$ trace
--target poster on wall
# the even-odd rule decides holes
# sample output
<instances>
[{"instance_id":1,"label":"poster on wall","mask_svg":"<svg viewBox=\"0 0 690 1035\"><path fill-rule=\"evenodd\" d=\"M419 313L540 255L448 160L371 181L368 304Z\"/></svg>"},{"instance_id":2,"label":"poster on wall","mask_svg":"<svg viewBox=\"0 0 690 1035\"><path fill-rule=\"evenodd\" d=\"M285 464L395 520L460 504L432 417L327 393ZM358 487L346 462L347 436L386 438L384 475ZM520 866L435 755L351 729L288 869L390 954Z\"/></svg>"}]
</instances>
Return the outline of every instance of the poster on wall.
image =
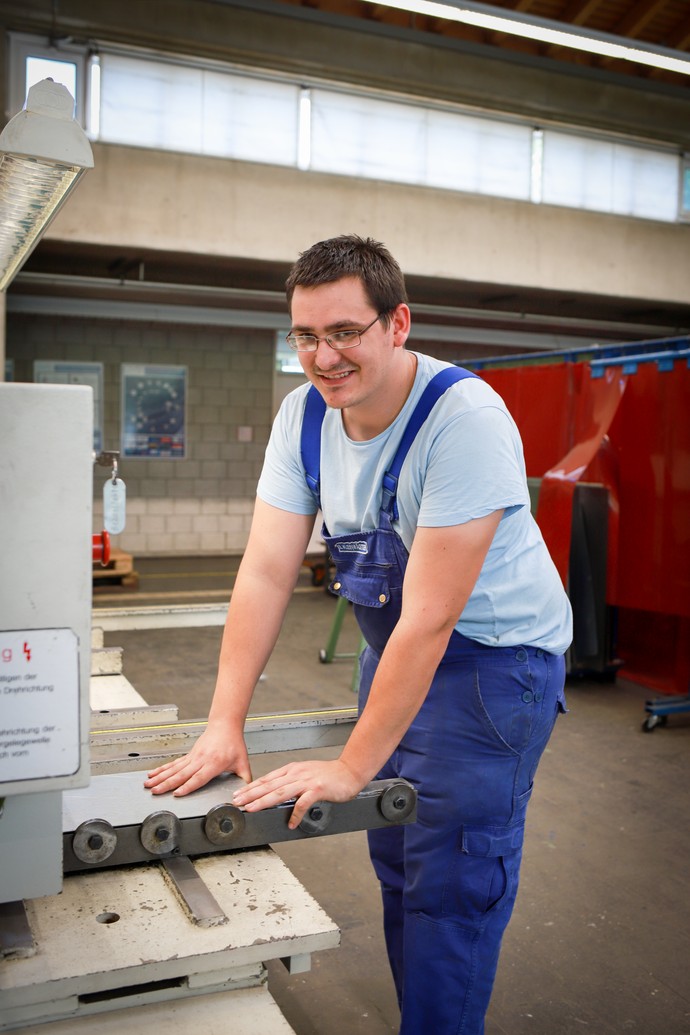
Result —
<instances>
[{"instance_id":1,"label":"poster on wall","mask_svg":"<svg viewBox=\"0 0 690 1035\"><path fill-rule=\"evenodd\" d=\"M34 383L45 383L83 385L91 387L93 391L94 420L93 429L93 450L99 454L103 448L103 364L95 362L79 362L35 360L33 366L33 375Z\"/></svg>"},{"instance_id":2,"label":"poster on wall","mask_svg":"<svg viewBox=\"0 0 690 1035\"><path fill-rule=\"evenodd\" d=\"M121 364L122 430L121 453L123 458L157 458L184 459L186 447L185 428L185 412L187 368L183 366Z\"/></svg>"}]
</instances>

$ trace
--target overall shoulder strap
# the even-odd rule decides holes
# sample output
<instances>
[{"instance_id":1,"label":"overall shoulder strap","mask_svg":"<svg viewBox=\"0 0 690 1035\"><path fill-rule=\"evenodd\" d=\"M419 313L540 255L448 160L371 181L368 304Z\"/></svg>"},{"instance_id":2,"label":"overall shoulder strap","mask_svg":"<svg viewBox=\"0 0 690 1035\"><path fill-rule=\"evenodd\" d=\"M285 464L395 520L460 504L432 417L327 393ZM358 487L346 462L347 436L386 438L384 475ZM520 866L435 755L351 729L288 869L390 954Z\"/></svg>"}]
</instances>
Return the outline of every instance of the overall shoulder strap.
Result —
<instances>
[{"instance_id":1,"label":"overall shoulder strap","mask_svg":"<svg viewBox=\"0 0 690 1035\"><path fill-rule=\"evenodd\" d=\"M320 505L320 464L321 442L321 429L326 409L325 401L313 384L308 391L306 401L301 430L300 445L301 458L305 471L306 482L311 492L314 493Z\"/></svg>"},{"instance_id":2,"label":"overall shoulder strap","mask_svg":"<svg viewBox=\"0 0 690 1035\"><path fill-rule=\"evenodd\" d=\"M437 402L452 385L466 378L478 378L478 375L462 367L449 367L441 370L429 381L409 419L394 458L383 479L383 490L382 509L397 518L397 508L395 500L399 475L404 461L417 434Z\"/></svg>"}]
</instances>

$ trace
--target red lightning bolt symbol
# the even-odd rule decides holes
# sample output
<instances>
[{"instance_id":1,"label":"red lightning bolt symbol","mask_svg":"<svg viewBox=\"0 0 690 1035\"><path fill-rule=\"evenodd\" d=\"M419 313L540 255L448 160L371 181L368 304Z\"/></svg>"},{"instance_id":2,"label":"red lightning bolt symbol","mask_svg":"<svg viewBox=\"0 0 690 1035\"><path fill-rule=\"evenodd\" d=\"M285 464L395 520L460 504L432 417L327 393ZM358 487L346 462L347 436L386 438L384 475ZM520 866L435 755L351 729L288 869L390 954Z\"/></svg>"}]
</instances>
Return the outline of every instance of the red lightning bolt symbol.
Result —
<instances>
[{"instance_id":1,"label":"red lightning bolt symbol","mask_svg":"<svg viewBox=\"0 0 690 1035\"><path fill-rule=\"evenodd\" d=\"M23 651L26 657L27 661L31 661L31 650L27 642L24 642L23 649Z\"/></svg>"}]
</instances>

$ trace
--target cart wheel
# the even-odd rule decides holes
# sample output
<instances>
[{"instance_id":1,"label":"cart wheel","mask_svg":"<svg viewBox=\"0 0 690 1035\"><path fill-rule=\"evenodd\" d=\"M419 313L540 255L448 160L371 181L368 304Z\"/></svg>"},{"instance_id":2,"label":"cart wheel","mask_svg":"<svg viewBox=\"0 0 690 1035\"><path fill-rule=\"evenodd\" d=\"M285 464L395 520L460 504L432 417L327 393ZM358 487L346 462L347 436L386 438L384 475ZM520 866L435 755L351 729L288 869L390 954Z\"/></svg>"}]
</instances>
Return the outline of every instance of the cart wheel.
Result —
<instances>
[{"instance_id":1,"label":"cart wheel","mask_svg":"<svg viewBox=\"0 0 690 1035\"><path fill-rule=\"evenodd\" d=\"M665 726L667 722L667 716L663 715L649 714L642 724L642 730L645 732L651 732L658 726Z\"/></svg>"},{"instance_id":2,"label":"cart wheel","mask_svg":"<svg viewBox=\"0 0 690 1035\"><path fill-rule=\"evenodd\" d=\"M320 662L325 664L328 663L328 657L326 649L319 649L319 658Z\"/></svg>"}]
</instances>

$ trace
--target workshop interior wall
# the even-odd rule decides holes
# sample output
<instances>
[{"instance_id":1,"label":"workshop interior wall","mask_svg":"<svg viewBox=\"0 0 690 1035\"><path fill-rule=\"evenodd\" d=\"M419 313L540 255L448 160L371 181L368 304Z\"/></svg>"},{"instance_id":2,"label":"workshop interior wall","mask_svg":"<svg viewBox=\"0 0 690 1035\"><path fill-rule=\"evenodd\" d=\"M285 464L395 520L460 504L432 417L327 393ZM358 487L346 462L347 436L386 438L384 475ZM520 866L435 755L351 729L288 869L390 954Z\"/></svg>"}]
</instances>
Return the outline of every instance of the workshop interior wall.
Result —
<instances>
[{"instance_id":1,"label":"workshop interior wall","mask_svg":"<svg viewBox=\"0 0 690 1035\"><path fill-rule=\"evenodd\" d=\"M442 289L444 280L502 285L495 293L498 307L505 292L510 299L513 288L619 296L637 305L641 299L686 305L690 272L687 226L550 205L353 176L340 176L273 165L94 143L94 168L87 173L49 227L44 240L86 251L107 245L128 256L157 252L218 259L215 283L224 287L235 286L222 261L244 257L251 263L280 264L279 285L299 253L316 241L342 233L357 233L386 242L407 277L429 277ZM154 263L143 265L147 281Z\"/></svg>"},{"instance_id":2,"label":"workshop interior wall","mask_svg":"<svg viewBox=\"0 0 690 1035\"><path fill-rule=\"evenodd\" d=\"M229 328L158 323L26 313L7 314L7 357L12 361L14 381L33 382L33 360L100 362L104 365L103 449L121 450L121 363L177 365L187 366L186 455L184 459L121 459L119 473L127 486L127 521L125 531L113 539L113 545L136 557L173 555L242 553L246 545L258 479L271 424L283 396L305 380L300 375L280 375L275 368L275 331L269 329ZM447 343L411 341L410 347L452 361L458 359L458 346ZM94 532L102 528L102 489L110 470L94 467Z\"/></svg>"},{"instance_id":3,"label":"workshop interior wall","mask_svg":"<svg viewBox=\"0 0 690 1035\"><path fill-rule=\"evenodd\" d=\"M274 331L145 323L118 320L67 318L14 314L7 318L7 356L14 361L14 381L32 382L34 359L104 363L104 449L120 449L121 400L120 395L120 364L125 363L180 365L188 367L186 426L187 451L185 459L122 459L119 472L127 487L127 524L124 532L112 540L114 545L134 555L239 553L245 548L258 478L273 415ZM94 468L94 532L101 528L103 482L108 475L107 468Z\"/></svg>"}]
</instances>

